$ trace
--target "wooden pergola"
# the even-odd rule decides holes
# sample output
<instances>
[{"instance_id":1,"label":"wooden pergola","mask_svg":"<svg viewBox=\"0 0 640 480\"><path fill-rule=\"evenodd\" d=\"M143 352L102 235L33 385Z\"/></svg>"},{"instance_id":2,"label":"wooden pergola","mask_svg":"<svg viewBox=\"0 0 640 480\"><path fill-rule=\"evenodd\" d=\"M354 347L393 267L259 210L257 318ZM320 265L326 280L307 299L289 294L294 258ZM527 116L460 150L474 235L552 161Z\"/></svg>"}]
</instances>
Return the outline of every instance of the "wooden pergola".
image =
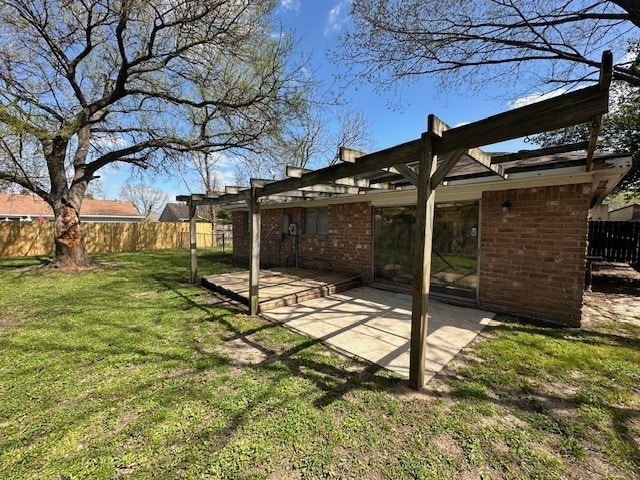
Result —
<instances>
[{"instance_id":1,"label":"wooden pergola","mask_svg":"<svg viewBox=\"0 0 640 480\"><path fill-rule=\"evenodd\" d=\"M280 180L251 179L249 187L227 187L224 194L178 196L176 200L188 202L190 223L190 277L193 284L197 281L196 231L195 227L196 209L198 205L248 205L250 218L250 238L249 314L258 314L260 255L261 204L289 202L342 194L356 194L371 190L396 190L408 187L417 189L417 211L412 293L412 315L410 349L410 386L419 390L424 384L425 362L435 190L446 181L453 168L460 163L480 164L481 170L469 168L468 178L496 175L504 179L512 172L549 168L538 166L503 168L503 164L522 159L587 149L585 168L590 172L602 115L608 111L609 90L612 74L612 54L607 51L604 55L598 84L492 116L473 123L451 128L432 114L428 118L428 129L418 139L369 154L345 148L340 149L341 163L317 170L287 167L287 178ZM491 157L479 147L587 122L591 123L590 138L584 142Z\"/></svg>"}]
</instances>

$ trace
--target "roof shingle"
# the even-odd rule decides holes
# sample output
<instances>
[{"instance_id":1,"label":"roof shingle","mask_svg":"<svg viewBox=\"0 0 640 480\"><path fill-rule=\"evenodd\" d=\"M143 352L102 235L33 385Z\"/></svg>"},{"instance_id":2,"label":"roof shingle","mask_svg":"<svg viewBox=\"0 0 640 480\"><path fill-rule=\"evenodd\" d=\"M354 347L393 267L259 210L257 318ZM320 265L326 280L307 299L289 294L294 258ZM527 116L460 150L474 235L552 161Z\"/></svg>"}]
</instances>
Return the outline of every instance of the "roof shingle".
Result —
<instances>
[{"instance_id":1,"label":"roof shingle","mask_svg":"<svg viewBox=\"0 0 640 480\"><path fill-rule=\"evenodd\" d=\"M41 198L35 195L0 194L0 217L9 216L52 216L53 212L50 206ZM140 217L133 204L127 201L90 199L86 197L83 201L80 211L80 216L87 216Z\"/></svg>"}]
</instances>

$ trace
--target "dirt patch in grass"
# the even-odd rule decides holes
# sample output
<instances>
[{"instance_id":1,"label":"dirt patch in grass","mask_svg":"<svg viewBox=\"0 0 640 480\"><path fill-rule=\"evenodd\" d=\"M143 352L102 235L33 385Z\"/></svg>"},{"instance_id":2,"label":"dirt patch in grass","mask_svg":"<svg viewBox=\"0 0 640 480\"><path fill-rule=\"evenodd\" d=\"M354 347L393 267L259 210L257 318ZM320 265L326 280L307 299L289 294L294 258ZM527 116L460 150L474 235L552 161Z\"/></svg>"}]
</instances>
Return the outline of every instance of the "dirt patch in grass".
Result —
<instances>
[{"instance_id":1,"label":"dirt patch in grass","mask_svg":"<svg viewBox=\"0 0 640 480\"><path fill-rule=\"evenodd\" d=\"M594 264L592 288L592 292L585 292L582 323L584 329L597 328L604 320L619 323L625 323L640 327L640 272L625 264L613 263Z\"/></svg>"},{"instance_id":2,"label":"dirt patch in grass","mask_svg":"<svg viewBox=\"0 0 640 480\"><path fill-rule=\"evenodd\" d=\"M242 338L238 338L226 342L220 350L224 356L229 357L231 364L236 366L247 365L257 365L264 362L269 358L269 354L265 351L257 348L253 346Z\"/></svg>"},{"instance_id":3,"label":"dirt patch in grass","mask_svg":"<svg viewBox=\"0 0 640 480\"><path fill-rule=\"evenodd\" d=\"M20 321L15 318L5 317L7 316L4 316L0 317L0 330L4 330L17 327L20 326Z\"/></svg>"},{"instance_id":4,"label":"dirt patch in grass","mask_svg":"<svg viewBox=\"0 0 640 480\"><path fill-rule=\"evenodd\" d=\"M132 298L140 299L155 300L157 300L163 298L163 296L160 292L154 291L149 291L145 292L139 292L131 294Z\"/></svg>"},{"instance_id":5,"label":"dirt patch in grass","mask_svg":"<svg viewBox=\"0 0 640 480\"><path fill-rule=\"evenodd\" d=\"M0 315L0 330L7 330L13 328L19 327L21 324L21 318L23 318L24 313L18 308L13 307L9 307L4 310Z\"/></svg>"}]
</instances>

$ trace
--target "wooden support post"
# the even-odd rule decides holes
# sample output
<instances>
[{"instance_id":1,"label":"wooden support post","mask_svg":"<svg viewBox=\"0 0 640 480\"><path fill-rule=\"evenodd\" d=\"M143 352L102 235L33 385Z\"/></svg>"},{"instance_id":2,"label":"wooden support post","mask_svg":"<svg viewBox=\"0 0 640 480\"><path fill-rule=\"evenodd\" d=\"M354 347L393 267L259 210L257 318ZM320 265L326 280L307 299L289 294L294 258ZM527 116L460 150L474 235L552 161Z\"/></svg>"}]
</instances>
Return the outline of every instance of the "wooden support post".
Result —
<instances>
[{"instance_id":1,"label":"wooden support post","mask_svg":"<svg viewBox=\"0 0 640 480\"><path fill-rule=\"evenodd\" d=\"M424 384L427 330L428 322L428 301L430 286L432 240L435 197L431 179L438 165L434 158L434 142L433 125L430 125L429 132L423 133L421 140L417 201L415 250L414 257L412 299L412 309L409 382L410 386L418 391Z\"/></svg>"},{"instance_id":2,"label":"wooden support post","mask_svg":"<svg viewBox=\"0 0 640 480\"><path fill-rule=\"evenodd\" d=\"M250 210L250 234L251 242L250 251L249 306L249 311L250 315L257 315L259 312L259 281L260 259L260 238L261 222L260 209L256 189L252 187L250 200L248 201Z\"/></svg>"},{"instance_id":3,"label":"wooden support post","mask_svg":"<svg viewBox=\"0 0 640 480\"><path fill-rule=\"evenodd\" d=\"M190 202L188 208L189 212L189 216L190 260L190 279L191 283L196 284L197 282L197 251L196 242L197 238L196 221L196 205Z\"/></svg>"}]
</instances>

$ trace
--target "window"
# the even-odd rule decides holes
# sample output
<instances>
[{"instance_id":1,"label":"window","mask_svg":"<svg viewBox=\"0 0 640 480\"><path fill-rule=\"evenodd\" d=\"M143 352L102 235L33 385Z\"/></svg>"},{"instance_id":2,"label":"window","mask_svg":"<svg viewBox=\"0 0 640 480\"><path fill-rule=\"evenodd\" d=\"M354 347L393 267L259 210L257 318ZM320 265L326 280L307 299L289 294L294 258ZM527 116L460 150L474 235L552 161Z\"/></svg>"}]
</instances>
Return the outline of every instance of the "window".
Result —
<instances>
[{"instance_id":1,"label":"window","mask_svg":"<svg viewBox=\"0 0 640 480\"><path fill-rule=\"evenodd\" d=\"M306 234L328 234L328 207L319 207L317 208L305 208L304 226Z\"/></svg>"}]
</instances>

